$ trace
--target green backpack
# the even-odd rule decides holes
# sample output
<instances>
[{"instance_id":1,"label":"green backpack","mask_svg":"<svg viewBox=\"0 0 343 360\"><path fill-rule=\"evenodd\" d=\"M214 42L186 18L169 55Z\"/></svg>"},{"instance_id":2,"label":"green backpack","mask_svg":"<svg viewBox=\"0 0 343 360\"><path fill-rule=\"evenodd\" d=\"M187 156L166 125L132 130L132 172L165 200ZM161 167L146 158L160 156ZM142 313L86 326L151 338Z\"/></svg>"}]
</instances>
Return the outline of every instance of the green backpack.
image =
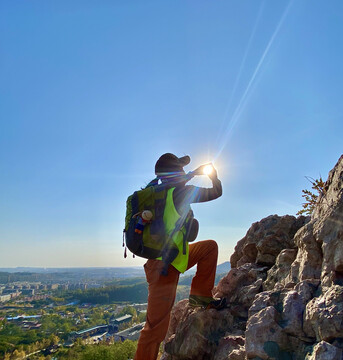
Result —
<instances>
[{"instance_id":1,"label":"green backpack","mask_svg":"<svg viewBox=\"0 0 343 360\"><path fill-rule=\"evenodd\" d=\"M167 193L168 189L163 185L156 185L154 186L149 186L144 189L135 192L130 196L128 198L126 204L126 211L124 235L127 248L135 255L149 259L156 259L162 255L162 251L166 244L166 236L163 218ZM142 211L150 211L152 214L152 219L142 223Z\"/></svg>"},{"instance_id":2,"label":"green backpack","mask_svg":"<svg viewBox=\"0 0 343 360\"><path fill-rule=\"evenodd\" d=\"M155 259L160 258L165 264L164 270L177 256L179 251L172 239L175 232L180 230L183 225L186 225L186 234L184 237L184 244L183 249L185 254L186 245L186 241L193 241L196 236L190 235L192 229L197 222L194 218L192 210L189 212L186 217L180 218L180 222L176 224L175 228L171 234L166 234L163 218L166 204L167 193L170 188L163 184L149 185L143 189L135 192L127 198L126 207L125 227L123 235L123 246L126 246L135 255L148 259ZM142 221L142 213L150 210L152 217L150 221ZM124 257L127 256L125 247Z\"/></svg>"}]
</instances>

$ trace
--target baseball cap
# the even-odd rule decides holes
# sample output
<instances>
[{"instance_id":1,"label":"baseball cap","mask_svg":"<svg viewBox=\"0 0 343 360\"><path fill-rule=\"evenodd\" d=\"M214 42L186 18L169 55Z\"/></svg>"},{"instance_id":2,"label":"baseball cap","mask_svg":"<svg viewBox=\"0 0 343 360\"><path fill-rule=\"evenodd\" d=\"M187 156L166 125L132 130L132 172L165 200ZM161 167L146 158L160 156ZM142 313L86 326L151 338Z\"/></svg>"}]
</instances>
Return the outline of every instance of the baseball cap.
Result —
<instances>
[{"instance_id":1,"label":"baseball cap","mask_svg":"<svg viewBox=\"0 0 343 360\"><path fill-rule=\"evenodd\" d=\"M175 155L171 153L165 153L158 159L155 165L155 174L157 175L167 173L183 172L183 167L189 164L191 160L189 156L188 155L181 157L180 158Z\"/></svg>"}]
</instances>

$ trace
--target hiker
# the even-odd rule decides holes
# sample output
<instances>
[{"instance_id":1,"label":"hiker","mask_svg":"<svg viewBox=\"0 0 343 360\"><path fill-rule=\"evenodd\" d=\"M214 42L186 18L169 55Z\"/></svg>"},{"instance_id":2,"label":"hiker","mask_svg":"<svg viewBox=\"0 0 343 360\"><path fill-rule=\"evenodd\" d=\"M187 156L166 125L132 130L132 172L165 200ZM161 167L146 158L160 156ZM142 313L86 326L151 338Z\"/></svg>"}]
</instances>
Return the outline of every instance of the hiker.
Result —
<instances>
[{"instance_id":1,"label":"hiker","mask_svg":"<svg viewBox=\"0 0 343 360\"><path fill-rule=\"evenodd\" d=\"M194 307L217 308L223 307L224 300L213 299L212 294L215 279L218 251L217 243L213 240L207 240L189 244L188 241L194 240L197 234L198 222L194 219L186 245L186 254L181 250L178 256L168 267L167 272L163 272L163 261L156 259L150 259L145 263L144 268L148 285L148 306L145 326L141 332L134 360L156 360L158 355L160 345L166 335L169 325L170 315L175 299L180 272L190 268L197 264L197 271L192 281L189 299L189 305ZM155 166L155 173L162 184L167 184L169 189L167 196L164 214L167 219L166 230L170 231L169 227L175 226L176 221L190 210L190 204L214 200L222 195L222 186L215 169L208 175L212 182L212 188L204 188L185 184L188 180L183 168L190 163L190 156L178 157L170 153L166 153L159 158ZM203 175L204 166L201 166L191 174L196 175Z\"/></svg>"}]
</instances>

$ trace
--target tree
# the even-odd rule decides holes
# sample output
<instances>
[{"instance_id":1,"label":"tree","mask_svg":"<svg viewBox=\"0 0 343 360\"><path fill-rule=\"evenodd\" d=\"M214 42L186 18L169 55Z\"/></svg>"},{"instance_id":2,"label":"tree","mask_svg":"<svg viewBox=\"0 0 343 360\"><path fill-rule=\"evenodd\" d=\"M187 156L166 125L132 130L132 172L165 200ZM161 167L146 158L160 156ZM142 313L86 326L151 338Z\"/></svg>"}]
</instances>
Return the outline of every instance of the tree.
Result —
<instances>
[{"instance_id":1,"label":"tree","mask_svg":"<svg viewBox=\"0 0 343 360\"><path fill-rule=\"evenodd\" d=\"M49 338L50 344L50 346L56 345L58 344L60 340L59 337L54 334L52 334L52 336L51 334Z\"/></svg>"},{"instance_id":2,"label":"tree","mask_svg":"<svg viewBox=\"0 0 343 360\"><path fill-rule=\"evenodd\" d=\"M306 177L311 183L312 185L312 189L316 191L319 194L316 194L309 190L302 190L303 195L302 196L306 201L302 205L303 209L299 210L296 215L311 215L317 203L319 195L325 195L324 183L321 177L318 179L314 179L307 177Z\"/></svg>"},{"instance_id":3,"label":"tree","mask_svg":"<svg viewBox=\"0 0 343 360\"><path fill-rule=\"evenodd\" d=\"M137 315L137 313L136 309L132 306L128 305L127 307L126 305L120 313L118 313L117 317L124 316L124 315L129 314L133 316L135 318Z\"/></svg>"},{"instance_id":4,"label":"tree","mask_svg":"<svg viewBox=\"0 0 343 360\"><path fill-rule=\"evenodd\" d=\"M14 352L12 354L10 359L16 360L17 359L21 359L25 357L25 353L24 351L14 350Z\"/></svg>"}]
</instances>

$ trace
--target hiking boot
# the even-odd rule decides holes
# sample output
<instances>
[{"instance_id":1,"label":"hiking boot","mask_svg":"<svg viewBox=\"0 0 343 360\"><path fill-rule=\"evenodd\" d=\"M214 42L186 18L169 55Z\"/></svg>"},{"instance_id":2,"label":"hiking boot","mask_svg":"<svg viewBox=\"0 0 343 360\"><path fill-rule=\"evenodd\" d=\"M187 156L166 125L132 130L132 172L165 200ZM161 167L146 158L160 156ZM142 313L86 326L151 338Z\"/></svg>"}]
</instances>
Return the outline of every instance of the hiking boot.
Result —
<instances>
[{"instance_id":1,"label":"hiking boot","mask_svg":"<svg viewBox=\"0 0 343 360\"><path fill-rule=\"evenodd\" d=\"M218 299L219 298L208 297L196 295L190 295L189 298L189 304L192 308L196 308L198 307L208 309L215 309L220 310L226 307L226 298L222 298Z\"/></svg>"},{"instance_id":2,"label":"hiking boot","mask_svg":"<svg viewBox=\"0 0 343 360\"><path fill-rule=\"evenodd\" d=\"M214 309L219 310L223 309L227 307L227 303L226 298L221 298L219 299L215 299L208 304L206 308L207 309Z\"/></svg>"}]
</instances>

